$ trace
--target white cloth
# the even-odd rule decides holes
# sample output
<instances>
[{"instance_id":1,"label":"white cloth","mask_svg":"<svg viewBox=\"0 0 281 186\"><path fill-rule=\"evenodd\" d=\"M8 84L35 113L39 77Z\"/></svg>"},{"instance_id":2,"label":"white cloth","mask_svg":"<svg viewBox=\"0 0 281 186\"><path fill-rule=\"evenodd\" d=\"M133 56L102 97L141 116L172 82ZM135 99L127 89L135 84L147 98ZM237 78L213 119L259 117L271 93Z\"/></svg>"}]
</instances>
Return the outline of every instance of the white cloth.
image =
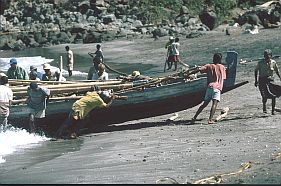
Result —
<instances>
[{"instance_id":1,"label":"white cloth","mask_svg":"<svg viewBox=\"0 0 281 186\"><path fill-rule=\"evenodd\" d=\"M10 112L9 109L9 102L13 100L13 93L11 89L7 86L3 85L0 85L0 91L1 89L0 94L0 116L8 117Z\"/></svg>"},{"instance_id":2,"label":"white cloth","mask_svg":"<svg viewBox=\"0 0 281 186\"><path fill-rule=\"evenodd\" d=\"M3 85L0 85L0 91L1 89L0 94L0 102L9 103L10 100L13 100L13 93L11 89L7 86Z\"/></svg>"},{"instance_id":3,"label":"white cloth","mask_svg":"<svg viewBox=\"0 0 281 186\"><path fill-rule=\"evenodd\" d=\"M102 72L104 73L100 76L98 76L98 73L94 73L92 77L92 80L108 80L108 73L106 72Z\"/></svg>"},{"instance_id":4,"label":"white cloth","mask_svg":"<svg viewBox=\"0 0 281 186\"><path fill-rule=\"evenodd\" d=\"M179 55L179 48L180 44L177 42L173 42L171 45L171 49L172 55Z\"/></svg>"},{"instance_id":5,"label":"white cloth","mask_svg":"<svg viewBox=\"0 0 281 186\"><path fill-rule=\"evenodd\" d=\"M68 52L67 50L67 64L68 70L73 70L73 66L74 62L73 53L70 49Z\"/></svg>"}]
</instances>

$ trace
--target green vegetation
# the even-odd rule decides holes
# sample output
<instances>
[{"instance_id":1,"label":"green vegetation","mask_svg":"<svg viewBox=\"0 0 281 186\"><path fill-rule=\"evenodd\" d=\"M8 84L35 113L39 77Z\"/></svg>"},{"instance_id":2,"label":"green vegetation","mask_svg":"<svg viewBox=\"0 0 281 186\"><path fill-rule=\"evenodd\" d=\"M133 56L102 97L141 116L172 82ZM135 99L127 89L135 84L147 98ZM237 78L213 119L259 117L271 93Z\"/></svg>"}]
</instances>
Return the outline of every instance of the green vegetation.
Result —
<instances>
[{"instance_id":1,"label":"green vegetation","mask_svg":"<svg viewBox=\"0 0 281 186\"><path fill-rule=\"evenodd\" d=\"M188 8L190 15L197 16L201 12L206 5L217 14L219 24L225 20L229 18L231 10L235 8L248 8L257 4L262 4L268 1L266 0L259 0L255 1L251 0L152 0L142 0L140 1L129 1L130 7L134 7L134 6L139 8L139 10L136 14L138 18L146 24L151 23L160 23L166 20L173 20L176 16L180 14L180 10L182 6L186 6Z\"/></svg>"}]
</instances>

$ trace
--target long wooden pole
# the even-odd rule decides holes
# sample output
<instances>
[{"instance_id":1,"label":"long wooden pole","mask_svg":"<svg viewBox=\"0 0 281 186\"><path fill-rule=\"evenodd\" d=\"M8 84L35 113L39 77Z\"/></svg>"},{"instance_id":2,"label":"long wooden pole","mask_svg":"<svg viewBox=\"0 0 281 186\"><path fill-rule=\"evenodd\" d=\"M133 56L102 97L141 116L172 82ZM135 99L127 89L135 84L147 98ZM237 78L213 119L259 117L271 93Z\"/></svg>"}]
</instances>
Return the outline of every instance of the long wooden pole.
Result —
<instances>
[{"instance_id":1,"label":"long wooden pole","mask_svg":"<svg viewBox=\"0 0 281 186\"><path fill-rule=\"evenodd\" d=\"M94 86L90 86L86 87L80 87L62 88L50 89L51 95L62 94L69 93L67 94L81 93L79 92L94 91L95 89L95 87ZM103 85L98 87L102 90L109 89L113 89L115 91L117 90L129 88L134 86L132 85L134 84L130 83L123 84L117 85ZM27 91L25 90L20 90L22 91L18 91L14 92L14 96L17 97L23 96L27 96Z\"/></svg>"},{"instance_id":2,"label":"long wooden pole","mask_svg":"<svg viewBox=\"0 0 281 186\"><path fill-rule=\"evenodd\" d=\"M59 80L63 79L62 78L63 62L63 59L61 55L60 57L60 71Z\"/></svg>"},{"instance_id":3,"label":"long wooden pole","mask_svg":"<svg viewBox=\"0 0 281 186\"><path fill-rule=\"evenodd\" d=\"M82 98L83 97L85 96L63 96L61 97L51 97L49 98L49 102L56 101L60 101L73 100L77 100ZM17 100L13 100L12 103L14 105L22 103L26 103L26 99L19 99ZM121 96L117 95L115 99L120 100L127 100L128 97L126 96Z\"/></svg>"},{"instance_id":4,"label":"long wooden pole","mask_svg":"<svg viewBox=\"0 0 281 186\"><path fill-rule=\"evenodd\" d=\"M71 84L55 85L41 85L50 89L63 88L77 88L81 87L98 86L113 85L117 85L124 84L123 82L119 81L107 81L103 82L89 82L75 83ZM14 87L13 86L9 87L11 88L13 92L22 91L27 89L27 86L18 87Z\"/></svg>"}]
</instances>

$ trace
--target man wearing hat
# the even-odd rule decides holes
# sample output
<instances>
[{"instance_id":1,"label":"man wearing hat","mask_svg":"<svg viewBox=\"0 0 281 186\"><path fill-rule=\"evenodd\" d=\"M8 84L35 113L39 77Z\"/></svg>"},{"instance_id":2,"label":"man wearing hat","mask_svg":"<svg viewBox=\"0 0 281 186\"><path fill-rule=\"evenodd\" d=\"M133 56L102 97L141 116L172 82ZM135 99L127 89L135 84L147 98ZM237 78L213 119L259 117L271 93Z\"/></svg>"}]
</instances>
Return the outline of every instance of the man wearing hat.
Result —
<instances>
[{"instance_id":1,"label":"man wearing hat","mask_svg":"<svg viewBox=\"0 0 281 186\"><path fill-rule=\"evenodd\" d=\"M29 79L28 74L22 67L18 66L17 65L17 60L14 58L13 57L10 61L10 66L12 66L8 69L7 74L8 78L11 79L20 79L27 80Z\"/></svg>"},{"instance_id":2,"label":"man wearing hat","mask_svg":"<svg viewBox=\"0 0 281 186\"><path fill-rule=\"evenodd\" d=\"M31 132L35 132L35 118L39 119L37 120L42 120L42 118L45 118L45 113L47 102L49 98L50 94L50 90L44 87L39 87L37 83L33 82L31 82L27 90L27 93L28 97L26 101L27 105L28 105L29 119L29 123Z\"/></svg>"},{"instance_id":3,"label":"man wearing hat","mask_svg":"<svg viewBox=\"0 0 281 186\"><path fill-rule=\"evenodd\" d=\"M51 71L51 67L50 64L46 63L44 64L43 65L43 69L45 72L42 76L42 81L56 81L57 79L56 75L55 73Z\"/></svg>"},{"instance_id":4,"label":"man wearing hat","mask_svg":"<svg viewBox=\"0 0 281 186\"><path fill-rule=\"evenodd\" d=\"M36 73L36 78L34 79L38 80L42 80L43 73L42 75L42 73L37 71L37 67L36 67L32 65L30 67L29 79L32 80L35 78L33 77L32 79L31 76L34 76Z\"/></svg>"},{"instance_id":5,"label":"man wearing hat","mask_svg":"<svg viewBox=\"0 0 281 186\"><path fill-rule=\"evenodd\" d=\"M274 80L274 72L276 73L280 80L281 80L280 72L278 67L276 61L272 59L272 52L269 48L264 51L264 59L260 60L257 65L255 69L255 84L256 88L258 85L262 98L263 108L263 112L267 114L267 110L266 105L267 99L272 99L272 107L271 114L274 115L275 113L276 97L277 97L281 96L280 91L281 87L277 85L271 84Z\"/></svg>"}]
</instances>

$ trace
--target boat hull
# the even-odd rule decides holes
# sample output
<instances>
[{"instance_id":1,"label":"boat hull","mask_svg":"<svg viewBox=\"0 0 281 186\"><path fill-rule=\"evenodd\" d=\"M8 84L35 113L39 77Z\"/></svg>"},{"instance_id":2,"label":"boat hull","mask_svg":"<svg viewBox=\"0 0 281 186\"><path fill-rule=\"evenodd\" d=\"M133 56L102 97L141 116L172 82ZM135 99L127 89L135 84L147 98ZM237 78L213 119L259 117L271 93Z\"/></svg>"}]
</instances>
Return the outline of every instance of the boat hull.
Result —
<instances>
[{"instance_id":1,"label":"boat hull","mask_svg":"<svg viewBox=\"0 0 281 186\"><path fill-rule=\"evenodd\" d=\"M115 100L111 106L107 108L102 108L94 109L89 113L88 117L79 124L81 128L85 129L83 133L90 133L103 127L128 121L158 116L176 112L191 108L201 103L203 100L206 89L206 78L200 78L200 79L189 82L182 81L180 82L164 85L151 88L121 92L120 95L127 96L128 100ZM68 116L68 114L74 101L64 101L49 103L46 113L46 117L43 121L39 121L40 128L49 136L54 136L55 133ZM28 114L26 111L26 105L19 106L13 106L11 110L11 114L8 121L14 126L22 128L29 129L28 120ZM238 84L224 88L223 93L224 93L241 86L248 82L243 82Z\"/></svg>"},{"instance_id":2,"label":"boat hull","mask_svg":"<svg viewBox=\"0 0 281 186\"><path fill-rule=\"evenodd\" d=\"M187 81L184 79L179 79L175 81L169 81L162 84L154 84L152 87L129 90L117 91L120 95L129 97L127 100L116 100L107 108L103 108L93 109L84 120L79 123L80 128L86 129L83 133L90 133L102 127L110 125L138 119L142 119L176 112L191 108L199 104L203 101L204 96L207 86L207 78L203 76L193 80ZM38 122L41 128L47 135L54 136L55 133L68 116L74 100L70 100L66 101L54 102L48 104L46 112L47 115L45 119L40 122ZM236 75L237 59L238 52L228 50L226 59L227 69L226 79L224 82L224 88L222 93L228 92L249 82L247 81L235 84ZM9 121L12 125L19 127L28 129L28 115L26 105L20 105L16 106L12 106Z\"/></svg>"}]
</instances>

